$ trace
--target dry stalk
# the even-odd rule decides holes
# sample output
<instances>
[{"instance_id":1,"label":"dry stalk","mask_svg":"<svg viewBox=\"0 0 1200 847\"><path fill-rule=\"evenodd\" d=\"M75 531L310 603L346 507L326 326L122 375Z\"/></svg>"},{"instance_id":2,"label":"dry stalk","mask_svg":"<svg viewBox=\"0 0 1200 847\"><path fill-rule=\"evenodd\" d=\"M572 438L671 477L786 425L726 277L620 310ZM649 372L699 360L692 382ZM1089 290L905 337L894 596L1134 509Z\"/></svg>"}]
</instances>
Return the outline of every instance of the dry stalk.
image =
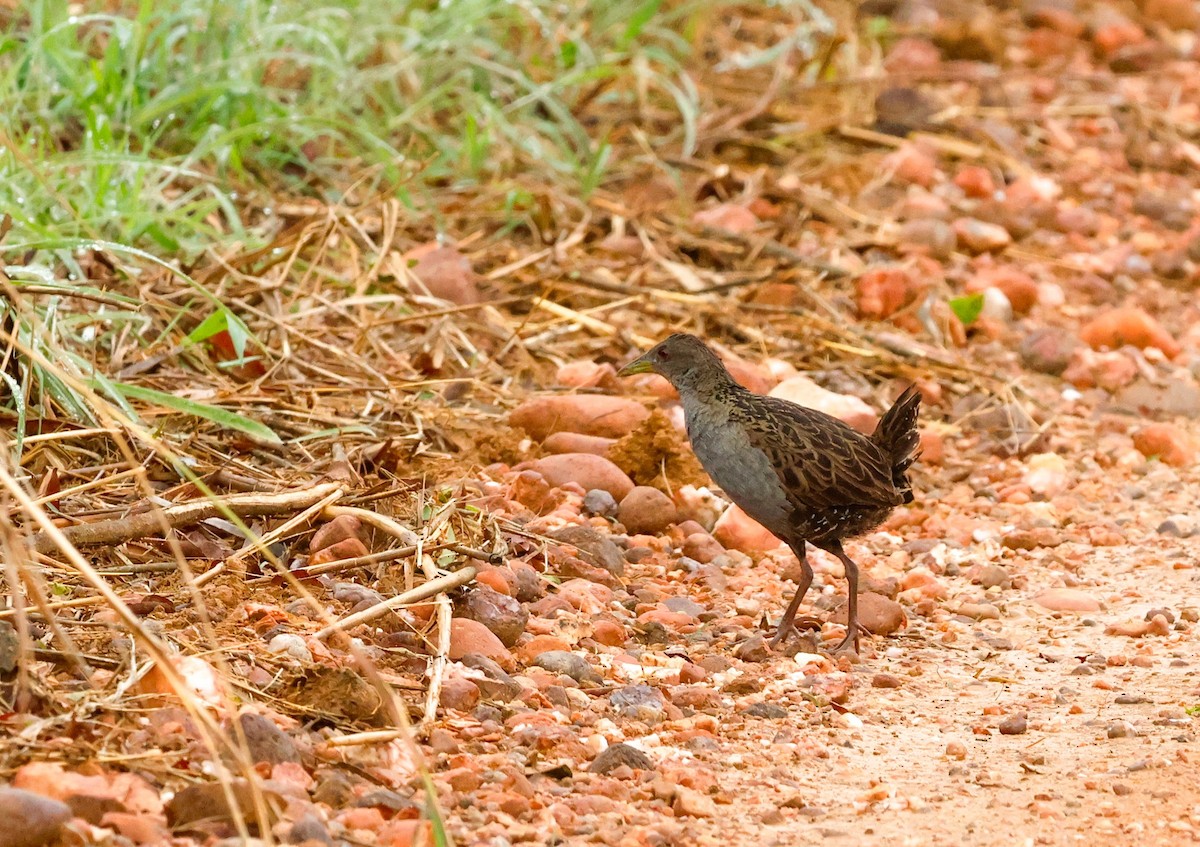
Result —
<instances>
[{"instance_id":1,"label":"dry stalk","mask_svg":"<svg viewBox=\"0 0 1200 847\"><path fill-rule=\"evenodd\" d=\"M254 538L240 550L196 578L194 583L199 588L232 565L237 566L242 557L253 551L264 551L266 547L278 539L283 537L293 529L319 514L323 509L342 497L345 493L341 487L336 488L264 536ZM326 490L336 483L328 483L313 490L321 489ZM249 497L263 495L245 495Z\"/></svg>"},{"instance_id":2,"label":"dry stalk","mask_svg":"<svg viewBox=\"0 0 1200 847\"><path fill-rule=\"evenodd\" d=\"M326 483L310 488L276 495L250 494L234 495L224 498L198 500L124 518L81 524L63 528L56 527L56 535L44 530L34 535L32 540L33 550L44 553L62 546L55 536L60 536L73 546L102 545L114 545L159 533L163 528L163 520L171 528L190 525L215 517L224 516L227 509L240 517L269 516L305 508L327 497L339 487L336 483Z\"/></svg>"},{"instance_id":3,"label":"dry stalk","mask_svg":"<svg viewBox=\"0 0 1200 847\"><path fill-rule=\"evenodd\" d=\"M467 565L447 575L434 578L411 590L398 595L390 599L331 623L316 633L314 637L320 640L324 640L334 633L343 631L381 616L391 611L435 596L471 582L478 573L476 566Z\"/></svg>"}]
</instances>

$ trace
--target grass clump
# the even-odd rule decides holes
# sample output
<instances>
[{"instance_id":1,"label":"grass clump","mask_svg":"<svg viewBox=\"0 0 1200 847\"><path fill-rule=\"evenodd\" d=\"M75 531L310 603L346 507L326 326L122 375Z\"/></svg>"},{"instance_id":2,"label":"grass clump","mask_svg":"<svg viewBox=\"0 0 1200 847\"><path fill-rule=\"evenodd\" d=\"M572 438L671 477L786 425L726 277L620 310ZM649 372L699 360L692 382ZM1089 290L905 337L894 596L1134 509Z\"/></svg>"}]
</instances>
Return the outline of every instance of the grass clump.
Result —
<instances>
[{"instance_id":1,"label":"grass clump","mask_svg":"<svg viewBox=\"0 0 1200 847\"><path fill-rule=\"evenodd\" d=\"M660 6L660 0L555 0L382 3L334 0L317 5L303 0L128 2L106 11L74 13L61 0L38 0L11 11L0 25L0 102L11 119L0 149L0 202L15 218L10 244L46 246L67 238L103 238L178 256L192 255L215 243L253 240L275 228L271 197L304 195L335 203L385 192L418 206L431 190L533 170L586 194L606 170L609 126L647 98L674 110L677 140L694 137L696 98L681 68L689 46L677 30L699 5Z\"/></svg>"}]
</instances>

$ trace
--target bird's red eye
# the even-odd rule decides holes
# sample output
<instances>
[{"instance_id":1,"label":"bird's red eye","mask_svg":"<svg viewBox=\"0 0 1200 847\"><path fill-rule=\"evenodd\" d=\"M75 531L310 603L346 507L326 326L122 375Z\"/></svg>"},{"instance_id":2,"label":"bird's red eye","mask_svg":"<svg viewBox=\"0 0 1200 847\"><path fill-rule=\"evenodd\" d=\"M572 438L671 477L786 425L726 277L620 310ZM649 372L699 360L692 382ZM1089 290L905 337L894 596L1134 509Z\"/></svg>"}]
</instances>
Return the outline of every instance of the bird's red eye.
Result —
<instances>
[{"instance_id":1,"label":"bird's red eye","mask_svg":"<svg viewBox=\"0 0 1200 847\"><path fill-rule=\"evenodd\" d=\"M670 357L668 352L664 350L660 350L657 355L660 360L668 360Z\"/></svg>"}]
</instances>

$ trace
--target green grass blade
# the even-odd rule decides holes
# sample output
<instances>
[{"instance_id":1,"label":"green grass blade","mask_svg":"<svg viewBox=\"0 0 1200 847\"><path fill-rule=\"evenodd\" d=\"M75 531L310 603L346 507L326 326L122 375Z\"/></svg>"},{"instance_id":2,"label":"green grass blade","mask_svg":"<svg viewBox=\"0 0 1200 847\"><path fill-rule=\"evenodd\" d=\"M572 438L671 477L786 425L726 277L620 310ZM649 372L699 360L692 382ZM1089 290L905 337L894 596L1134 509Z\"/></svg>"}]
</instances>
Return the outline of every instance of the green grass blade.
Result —
<instances>
[{"instance_id":1,"label":"green grass blade","mask_svg":"<svg viewBox=\"0 0 1200 847\"><path fill-rule=\"evenodd\" d=\"M213 406L140 386L113 382L112 386L126 397L156 404L179 413L209 420L221 426L235 430L270 443L280 444L283 442L276 433L264 424L220 407Z\"/></svg>"}]
</instances>

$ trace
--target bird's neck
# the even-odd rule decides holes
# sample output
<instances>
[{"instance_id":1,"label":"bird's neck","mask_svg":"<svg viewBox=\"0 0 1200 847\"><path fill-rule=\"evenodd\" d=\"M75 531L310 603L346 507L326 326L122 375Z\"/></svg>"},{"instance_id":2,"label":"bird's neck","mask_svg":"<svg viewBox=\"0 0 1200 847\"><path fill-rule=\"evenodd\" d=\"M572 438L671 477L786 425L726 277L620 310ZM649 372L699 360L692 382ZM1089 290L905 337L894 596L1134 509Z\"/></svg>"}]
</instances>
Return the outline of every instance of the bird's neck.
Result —
<instances>
[{"instance_id":1,"label":"bird's neck","mask_svg":"<svg viewBox=\"0 0 1200 847\"><path fill-rule=\"evenodd\" d=\"M679 380L675 386L680 396L681 403L686 411L719 402L726 396L745 391L729 374L723 367L716 369L697 370L687 374L685 378Z\"/></svg>"}]
</instances>

